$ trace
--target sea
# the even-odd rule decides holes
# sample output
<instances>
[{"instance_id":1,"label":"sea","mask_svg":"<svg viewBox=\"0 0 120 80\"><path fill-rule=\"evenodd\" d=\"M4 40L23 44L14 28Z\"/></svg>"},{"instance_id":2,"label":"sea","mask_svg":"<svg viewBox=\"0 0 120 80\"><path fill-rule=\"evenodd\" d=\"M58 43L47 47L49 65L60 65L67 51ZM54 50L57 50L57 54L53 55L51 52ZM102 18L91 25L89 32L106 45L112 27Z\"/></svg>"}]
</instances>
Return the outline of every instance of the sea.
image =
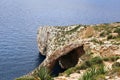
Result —
<instances>
[{"instance_id":1,"label":"sea","mask_svg":"<svg viewBox=\"0 0 120 80\"><path fill-rule=\"evenodd\" d=\"M18 77L24 75L33 70L43 61L45 57L39 54L40 53L38 50L36 37L37 35L37 31L39 27L52 26L64 26L78 24L96 24L105 23L120 22L120 0L0 0L0 80L13 80ZM56 71L60 68L56 69Z\"/></svg>"}]
</instances>

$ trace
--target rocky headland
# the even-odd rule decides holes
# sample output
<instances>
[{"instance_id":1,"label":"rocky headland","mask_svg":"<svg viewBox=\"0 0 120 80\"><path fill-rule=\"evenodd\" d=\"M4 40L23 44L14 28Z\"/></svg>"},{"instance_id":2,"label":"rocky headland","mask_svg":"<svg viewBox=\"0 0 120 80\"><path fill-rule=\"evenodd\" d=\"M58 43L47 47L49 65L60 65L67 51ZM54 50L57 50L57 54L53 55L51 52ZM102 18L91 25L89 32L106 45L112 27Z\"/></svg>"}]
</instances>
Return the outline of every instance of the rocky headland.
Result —
<instances>
[{"instance_id":1,"label":"rocky headland","mask_svg":"<svg viewBox=\"0 0 120 80\"><path fill-rule=\"evenodd\" d=\"M86 25L81 25L61 26L51 26L41 27L38 29L37 36L38 48L41 54L45 56L46 56L45 60L34 70L26 75L22 77L17 79L18 80L120 80L120 23L118 22L114 23L106 24ZM41 76L44 72L45 75L45 70L41 70L43 67L49 71L47 72L51 72L56 64L58 62L61 67L62 68L66 70L62 73L59 73L59 76L55 77L51 77L50 75L47 77L43 76L46 78L41 78Z\"/></svg>"}]
</instances>

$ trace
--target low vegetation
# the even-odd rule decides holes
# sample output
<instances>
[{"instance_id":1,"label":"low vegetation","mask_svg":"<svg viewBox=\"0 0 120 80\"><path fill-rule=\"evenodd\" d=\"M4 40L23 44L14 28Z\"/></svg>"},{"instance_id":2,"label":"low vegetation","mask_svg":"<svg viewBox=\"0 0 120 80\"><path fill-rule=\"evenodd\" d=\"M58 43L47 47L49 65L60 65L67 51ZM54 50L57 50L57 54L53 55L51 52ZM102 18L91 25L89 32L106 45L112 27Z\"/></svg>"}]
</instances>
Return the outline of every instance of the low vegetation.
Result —
<instances>
[{"instance_id":1,"label":"low vegetation","mask_svg":"<svg viewBox=\"0 0 120 80\"><path fill-rule=\"evenodd\" d=\"M111 35L108 35L107 38L107 40L112 39L116 38Z\"/></svg>"},{"instance_id":2,"label":"low vegetation","mask_svg":"<svg viewBox=\"0 0 120 80\"><path fill-rule=\"evenodd\" d=\"M100 64L104 63L103 62L102 58L98 57L93 57L95 58L92 58L84 62L80 67L80 69L85 69L90 67L94 65Z\"/></svg>"},{"instance_id":3,"label":"low vegetation","mask_svg":"<svg viewBox=\"0 0 120 80\"><path fill-rule=\"evenodd\" d=\"M120 63L119 62L115 62L112 66L114 68L120 68Z\"/></svg>"},{"instance_id":4,"label":"low vegetation","mask_svg":"<svg viewBox=\"0 0 120 80\"><path fill-rule=\"evenodd\" d=\"M120 26L118 27L114 30L114 32L119 34L120 36Z\"/></svg>"},{"instance_id":5,"label":"low vegetation","mask_svg":"<svg viewBox=\"0 0 120 80\"><path fill-rule=\"evenodd\" d=\"M101 80L102 77L102 79L106 76L104 74L107 72L104 70L103 61L112 61L113 62L118 60L119 58L120 60L120 56L114 56L102 58L98 56L96 57L95 57L88 59L80 65L78 65L74 67L68 69L63 73L59 74L61 75L65 75L68 76L73 73L75 72L79 72L79 70L87 70L87 71L82 78L82 79L79 80ZM120 67L120 64L116 63L114 63L113 67L117 67L115 66L119 67L118 66Z\"/></svg>"},{"instance_id":6,"label":"low vegetation","mask_svg":"<svg viewBox=\"0 0 120 80\"><path fill-rule=\"evenodd\" d=\"M79 25L77 26L71 30L67 31L66 30L66 34L70 34L77 31L79 29L81 25Z\"/></svg>"},{"instance_id":7,"label":"low vegetation","mask_svg":"<svg viewBox=\"0 0 120 80\"><path fill-rule=\"evenodd\" d=\"M115 61L119 59L120 59L120 56L112 56L110 57L106 57L102 59L105 61Z\"/></svg>"},{"instance_id":8,"label":"low vegetation","mask_svg":"<svg viewBox=\"0 0 120 80\"><path fill-rule=\"evenodd\" d=\"M44 67L41 67L39 70L38 69L36 74L35 72L33 76L28 76L15 79L17 80L53 80L53 79L50 75L49 71Z\"/></svg>"},{"instance_id":9,"label":"low vegetation","mask_svg":"<svg viewBox=\"0 0 120 80\"><path fill-rule=\"evenodd\" d=\"M98 39L93 38L91 41L95 43L97 43L101 45L102 44L104 43L101 41L96 40Z\"/></svg>"},{"instance_id":10,"label":"low vegetation","mask_svg":"<svg viewBox=\"0 0 120 80\"><path fill-rule=\"evenodd\" d=\"M105 74L106 72L106 70L105 70L103 65L100 65L96 67L93 67L89 69L83 74L82 78L78 79L81 80L98 80L98 79L100 76ZM102 78L104 78L103 76Z\"/></svg>"},{"instance_id":11,"label":"low vegetation","mask_svg":"<svg viewBox=\"0 0 120 80\"><path fill-rule=\"evenodd\" d=\"M97 57L90 59L92 60L87 61L87 65L86 63L81 66L84 67L87 71L83 74L82 78L78 79L81 80L106 80L105 77L106 75L115 74L120 74L120 63L118 62L116 62L114 61L118 61L116 60L120 59L120 56L114 56L110 57L104 58ZM116 63L113 64L112 67L113 69L110 71L106 71L102 62L105 61L111 61Z\"/></svg>"},{"instance_id":12,"label":"low vegetation","mask_svg":"<svg viewBox=\"0 0 120 80\"><path fill-rule=\"evenodd\" d=\"M35 80L35 78L31 76L28 77L28 76L19 78L15 79L17 80Z\"/></svg>"},{"instance_id":13,"label":"low vegetation","mask_svg":"<svg viewBox=\"0 0 120 80\"><path fill-rule=\"evenodd\" d=\"M37 69L38 72L34 74L34 77L39 80L53 80L52 77L51 78L49 71L45 68L47 67L41 67L38 71Z\"/></svg>"},{"instance_id":14,"label":"low vegetation","mask_svg":"<svg viewBox=\"0 0 120 80\"><path fill-rule=\"evenodd\" d=\"M67 70L62 74L60 75L66 74L68 77L71 73L76 72L78 72L76 71L81 70L89 68L93 66L94 65L103 64L102 58L98 57L94 57L94 58L89 59L85 61L85 62L78 66L70 68Z\"/></svg>"}]
</instances>

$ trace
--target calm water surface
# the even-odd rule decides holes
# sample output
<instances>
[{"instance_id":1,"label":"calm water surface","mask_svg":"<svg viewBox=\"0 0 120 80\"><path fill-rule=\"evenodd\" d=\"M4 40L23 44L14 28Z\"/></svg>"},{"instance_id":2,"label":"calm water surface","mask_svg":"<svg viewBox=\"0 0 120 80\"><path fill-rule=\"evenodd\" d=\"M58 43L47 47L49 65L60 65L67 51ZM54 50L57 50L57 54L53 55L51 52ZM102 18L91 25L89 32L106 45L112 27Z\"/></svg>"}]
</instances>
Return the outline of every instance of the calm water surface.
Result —
<instances>
[{"instance_id":1,"label":"calm water surface","mask_svg":"<svg viewBox=\"0 0 120 80\"><path fill-rule=\"evenodd\" d=\"M104 23L120 21L120 0L0 0L0 80L12 80L17 77L21 76L29 72L39 65L43 58L42 56L38 54L39 52L37 48L36 38L36 34L38 27L38 26L51 25L62 25L81 24L89 24Z\"/></svg>"}]
</instances>

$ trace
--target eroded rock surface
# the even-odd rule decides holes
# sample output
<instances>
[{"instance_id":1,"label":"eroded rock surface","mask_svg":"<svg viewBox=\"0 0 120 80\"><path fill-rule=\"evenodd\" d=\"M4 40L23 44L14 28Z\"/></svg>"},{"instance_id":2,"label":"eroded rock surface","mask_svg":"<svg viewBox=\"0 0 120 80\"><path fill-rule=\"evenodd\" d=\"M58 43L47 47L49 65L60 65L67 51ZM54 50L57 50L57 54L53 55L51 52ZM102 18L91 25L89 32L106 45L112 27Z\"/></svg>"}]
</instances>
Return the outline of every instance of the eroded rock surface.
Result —
<instances>
[{"instance_id":1,"label":"eroded rock surface","mask_svg":"<svg viewBox=\"0 0 120 80\"><path fill-rule=\"evenodd\" d=\"M40 69L41 66L45 66L47 68L51 71L53 68L56 62L59 61L59 65L63 68L66 69L74 66L77 64L79 64L80 60L83 61L85 61L79 58L84 54L88 54L92 53L94 57L95 56L99 56L104 57L109 56L113 56L115 55L120 56L120 23L110 23L112 24L107 24L89 25L81 25L65 26L59 27L61 26L55 26L53 27L49 26L45 27L41 27L39 28L37 36L38 48L41 53L41 54L46 56L46 59L40 64L38 68L35 69L35 70L28 74L31 75L32 75L38 71L38 69Z\"/></svg>"}]
</instances>

